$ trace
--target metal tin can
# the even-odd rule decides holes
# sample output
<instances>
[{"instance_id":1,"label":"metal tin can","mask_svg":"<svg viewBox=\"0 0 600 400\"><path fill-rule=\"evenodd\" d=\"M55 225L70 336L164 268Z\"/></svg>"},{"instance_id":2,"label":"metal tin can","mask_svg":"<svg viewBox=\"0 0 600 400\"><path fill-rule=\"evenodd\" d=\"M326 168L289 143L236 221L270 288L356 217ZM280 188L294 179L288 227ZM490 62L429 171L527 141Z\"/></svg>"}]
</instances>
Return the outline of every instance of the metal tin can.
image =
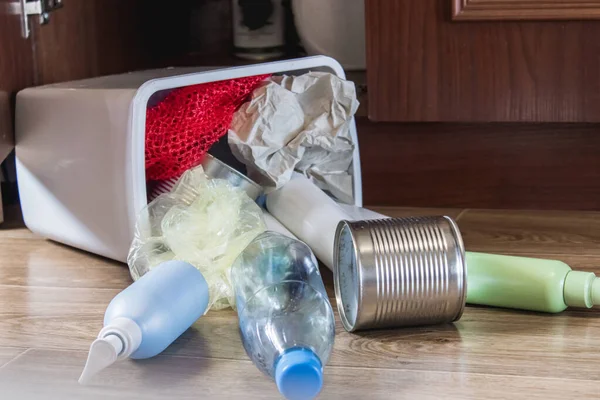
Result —
<instances>
[{"instance_id":1,"label":"metal tin can","mask_svg":"<svg viewBox=\"0 0 600 400\"><path fill-rule=\"evenodd\" d=\"M365 329L435 324L456 321L461 317L466 302L466 268L464 248L460 232L456 224L449 216L397 218L363 221L343 221L337 226L334 249L334 279L336 299L340 316L344 327L349 332Z\"/></svg>"}]
</instances>

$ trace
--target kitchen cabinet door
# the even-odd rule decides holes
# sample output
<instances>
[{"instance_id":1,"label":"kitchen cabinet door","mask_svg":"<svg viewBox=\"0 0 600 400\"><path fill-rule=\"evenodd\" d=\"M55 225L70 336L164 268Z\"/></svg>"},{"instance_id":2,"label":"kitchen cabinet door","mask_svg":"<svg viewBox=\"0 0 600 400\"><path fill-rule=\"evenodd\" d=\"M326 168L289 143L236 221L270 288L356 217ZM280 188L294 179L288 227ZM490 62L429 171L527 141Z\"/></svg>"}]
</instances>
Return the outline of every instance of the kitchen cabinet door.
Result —
<instances>
[{"instance_id":1,"label":"kitchen cabinet door","mask_svg":"<svg viewBox=\"0 0 600 400\"><path fill-rule=\"evenodd\" d=\"M165 2L150 0L61 0L62 7L51 11L48 24L40 25L40 16L36 7L42 4L29 0L26 6L23 0L0 0L0 164L14 147L14 129L13 125L15 97L17 92L30 86L163 66L163 60L179 52L187 43L185 39L189 25L187 8L192 0L175 0L167 6ZM29 38L23 38L22 13L25 6L35 15L28 16ZM14 173L8 172L10 184L5 182L5 198L14 186ZM45 5L49 7L56 6L55 2L48 0ZM16 196L9 196L9 202L16 201ZM6 167L3 171L14 171L13 167ZM0 201L0 222L2 210ZM5 163L13 163L10 158Z\"/></svg>"},{"instance_id":2,"label":"kitchen cabinet door","mask_svg":"<svg viewBox=\"0 0 600 400\"><path fill-rule=\"evenodd\" d=\"M29 37L23 38L21 15L23 4L18 0L0 0L0 163L14 146L13 120L14 116L14 101L16 93L25 87L122 72L161 65L160 56L167 55L183 43L180 36L175 40L174 35L187 28L185 13L181 14L182 8L165 7L163 2L135 0L63 0L63 7L50 13L49 24L39 25L39 15L29 16Z\"/></svg>"},{"instance_id":3,"label":"kitchen cabinet door","mask_svg":"<svg viewBox=\"0 0 600 400\"><path fill-rule=\"evenodd\" d=\"M14 144L13 123L13 113L14 93L24 87L32 85L34 81L33 54L30 39L24 39L21 35L21 27L19 15L15 15L13 5L19 3L12 0L0 0L0 164L12 149Z\"/></svg>"},{"instance_id":4,"label":"kitchen cabinet door","mask_svg":"<svg viewBox=\"0 0 600 400\"><path fill-rule=\"evenodd\" d=\"M37 62L36 72L39 84L44 84L118 73L157 66L158 53L162 52L168 53L168 49L177 48L178 43L171 43L168 47L165 42L178 28L170 19L174 12L173 7L166 6L164 2L136 0L63 0L64 7L52 13L50 23L42 26L34 23L33 34L36 43L35 54ZM180 25L187 26L181 23L186 17L181 15Z\"/></svg>"},{"instance_id":5,"label":"kitchen cabinet door","mask_svg":"<svg viewBox=\"0 0 600 400\"><path fill-rule=\"evenodd\" d=\"M507 0L366 0L368 97L370 119L377 121L508 122L600 122L600 19L600 5L599 1Z\"/></svg>"},{"instance_id":6,"label":"kitchen cabinet door","mask_svg":"<svg viewBox=\"0 0 600 400\"><path fill-rule=\"evenodd\" d=\"M14 96L17 91L34 83L33 54L31 40L22 38L20 16L15 13L20 2L14 0L0 0L0 165L14 148L13 118L14 114ZM1 168L0 191L6 198L11 191L6 189L13 187L9 182L13 176L5 176L6 168ZM2 200L0 197L0 224L3 220L3 209Z\"/></svg>"}]
</instances>

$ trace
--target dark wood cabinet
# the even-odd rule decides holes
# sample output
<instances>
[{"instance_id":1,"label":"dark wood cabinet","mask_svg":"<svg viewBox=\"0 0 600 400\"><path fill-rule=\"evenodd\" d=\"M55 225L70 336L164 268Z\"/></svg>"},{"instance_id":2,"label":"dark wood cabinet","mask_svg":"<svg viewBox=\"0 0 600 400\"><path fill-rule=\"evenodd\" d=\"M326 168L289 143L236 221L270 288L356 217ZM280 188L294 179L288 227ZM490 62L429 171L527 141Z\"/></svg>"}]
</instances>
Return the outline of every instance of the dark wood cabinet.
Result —
<instances>
[{"instance_id":1,"label":"dark wood cabinet","mask_svg":"<svg viewBox=\"0 0 600 400\"><path fill-rule=\"evenodd\" d=\"M366 203L377 204L511 208L566 209L600 210L600 1L550 0L366 0L368 109L369 121L362 119L360 133Z\"/></svg>"},{"instance_id":2,"label":"dark wood cabinet","mask_svg":"<svg viewBox=\"0 0 600 400\"><path fill-rule=\"evenodd\" d=\"M12 122L14 93L18 90L34 83L33 60L32 46L31 41L21 37L21 26L19 17L10 11L12 0L0 0L0 162L4 159L13 147L13 141Z\"/></svg>"},{"instance_id":3,"label":"dark wood cabinet","mask_svg":"<svg viewBox=\"0 0 600 400\"><path fill-rule=\"evenodd\" d=\"M369 105L369 116L373 121L499 122L600 122L600 21L531 21L531 13L538 12L540 17L561 16L581 17L585 9L587 17L600 17L600 1L560 1L414 0L366 0ZM543 5L553 5L552 13ZM503 20L518 17L525 20ZM503 19L488 22L482 19Z\"/></svg>"},{"instance_id":4,"label":"dark wood cabinet","mask_svg":"<svg viewBox=\"0 0 600 400\"><path fill-rule=\"evenodd\" d=\"M387 205L600 210L600 0L365 0L367 31L367 100L360 110L370 116L358 118L365 203ZM12 141L12 107L16 91L28 86L169 65L207 65L239 63L230 57L230 36L223 27L230 25L229 0L174 0L168 3L157 0L63 0L64 8L52 13L50 24L41 26L32 18L32 36L28 39L21 38L19 18L2 11L19 0L0 0L0 160L12 145L1 145ZM212 17L220 19L204 27L196 26ZM210 40L193 41L194 32Z\"/></svg>"},{"instance_id":5,"label":"dark wood cabinet","mask_svg":"<svg viewBox=\"0 0 600 400\"><path fill-rule=\"evenodd\" d=\"M64 0L65 6L51 15L51 22L46 25L33 24L34 52L36 59L36 77L39 84L44 84L122 72L145 66L146 57L146 47L143 35L141 19L137 14L143 10L143 2L135 0Z\"/></svg>"},{"instance_id":6,"label":"dark wood cabinet","mask_svg":"<svg viewBox=\"0 0 600 400\"><path fill-rule=\"evenodd\" d=\"M39 16L33 15L29 17L30 37L22 38L20 0L0 0L0 143L12 141L11 116L15 93L25 87L162 66L169 60L177 58L187 42L188 17L186 13L190 0L175 0L168 7L163 1L147 0L62 0L63 7L50 14L50 23L43 25L38 24ZM0 161L4 158L6 146L0 145Z\"/></svg>"},{"instance_id":7,"label":"dark wood cabinet","mask_svg":"<svg viewBox=\"0 0 600 400\"><path fill-rule=\"evenodd\" d=\"M185 37L187 25L186 6L191 0L175 0L167 5L162 0L62 0L63 7L50 13L49 24L39 25L39 15L28 16L30 37L24 38L22 34L22 0L0 0L0 164L14 147L14 133L13 126L15 97L17 92L25 87L155 67L164 66L164 61L179 51L181 46L186 44ZM2 182L5 197L10 202L17 202L14 167L2 168L7 172L9 182Z\"/></svg>"},{"instance_id":8,"label":"dark wood cabinet","mask_svg":"<svg viewBox=\"0 0 600 400\"><path fill-rule=\"evenodd\" d=\"M366 204L441 207L532 209L559 209L600 210L600 127L596 124L535 124L412 123L374 123L361 119L358 127L363 173L363 191Z\"/></svg>"},{"instance_id":9,"label":"dark wood cabinet","mask_svg":"<svg viewBox=\"0 0 600 400\"><path fill-rule=\"evenodd\" d=\"M25 87L131 70L149 65L149 59L145 57L147 48L140 22L141 17L136 15L143 6L143 1L97 0L64 0L65 6L50 15L50 23L42 26L37 21L38 16L29 16L30 35L27 39L23 37L20 10L20 2L16 0L0 0L0 162L13 145L12 121L14 98L17 92Z\"/></svg>"}]
</instances>

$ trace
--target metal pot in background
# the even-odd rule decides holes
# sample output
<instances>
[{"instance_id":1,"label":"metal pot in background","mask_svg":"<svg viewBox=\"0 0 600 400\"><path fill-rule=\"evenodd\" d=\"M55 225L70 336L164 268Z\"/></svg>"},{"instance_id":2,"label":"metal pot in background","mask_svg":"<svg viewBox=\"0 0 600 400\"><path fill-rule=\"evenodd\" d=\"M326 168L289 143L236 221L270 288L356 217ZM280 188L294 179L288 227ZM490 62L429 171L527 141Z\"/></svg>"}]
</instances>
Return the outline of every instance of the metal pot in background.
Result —
<instances>
[{"instance_id":1,"label":"metal pot in background","mask_svg":"<svg viewBox=\"0 0 600 400\"><path fill-rule=\"evenodd\" d=\"M436 324L456 321L461 317L466 301L466 268L464 246L458 227L450 217L416 217L412 218L394 218L364 221L342 221L338 226L335 237L334 254L334 279L336 298L340 315L344 328L349 332L366 329Z\"/></svg>"}]
</instances>

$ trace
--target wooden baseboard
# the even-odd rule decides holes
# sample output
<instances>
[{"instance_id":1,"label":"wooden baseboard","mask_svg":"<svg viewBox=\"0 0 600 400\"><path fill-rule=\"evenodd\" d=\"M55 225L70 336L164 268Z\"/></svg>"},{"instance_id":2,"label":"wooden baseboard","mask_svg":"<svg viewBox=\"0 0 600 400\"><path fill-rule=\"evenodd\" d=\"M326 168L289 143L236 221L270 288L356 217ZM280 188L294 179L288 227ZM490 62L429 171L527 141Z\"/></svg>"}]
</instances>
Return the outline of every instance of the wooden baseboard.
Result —
<instances>
[{"instance_id":1,"label":"wooden baseboard","mask_svg":"<svg viewBox=\"0 0 600 400\"><path fill-rule=\"evenodd\" d=\"M410 124L396 123L373 123L363 118L358 118L358 127L362 167L364 204L404 206L524 209L600 210L600 124L459 124L437 123Z\"/></svg>"}]
</instances>

